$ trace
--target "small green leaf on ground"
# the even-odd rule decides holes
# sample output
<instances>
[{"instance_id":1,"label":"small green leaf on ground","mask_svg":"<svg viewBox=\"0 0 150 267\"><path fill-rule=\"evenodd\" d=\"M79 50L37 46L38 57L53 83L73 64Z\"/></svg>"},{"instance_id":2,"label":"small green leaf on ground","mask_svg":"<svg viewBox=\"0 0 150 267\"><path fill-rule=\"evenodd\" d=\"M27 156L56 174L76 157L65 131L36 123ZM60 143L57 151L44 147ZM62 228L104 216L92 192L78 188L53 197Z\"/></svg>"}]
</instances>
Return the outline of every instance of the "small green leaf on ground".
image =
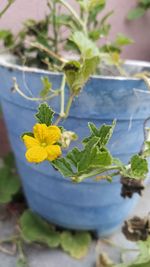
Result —
<instances>
[{"instance_id":1,"label":"small green leaf on ground","mask_svg":"<svg viewBox=\"0 0 150 267\"><path fill-rule=\"evenodd\" d=\"M61 234L61 245L64 251L68 253L73 257L77 259L81 259L81 258L85 257L88 252L91 241L91 237L89 233L85 232L78 232L74 234L71 233L66 231Z\"/></svg>"},{"instance_id":2,"label":"small green leaf on ground","mask_svg":"<svg viewBox=\"0 0 150 267\"><path fill-rule=\"evenodd\" d=\"M37 242L42 243L52 248L58 247L60 243L60 236L58 232L56 231L54 227L50 225L39 216L31 211L30 210L26 210L20 219L20 223L22 234L24 239L30 242Z\"/></svg>"},{"instance_id":3,"label":"small green leaf on ground","mask_svg":"<svg viewBox=\"0 0 150 267\"><path fill-rule=\"evenodd\" d=\"M126 263L120 264L118 264L111 267L149 267L150 265L150 239L149 237L147 241L139 241L137 244L139 249L139 253L135 260L129 263L125 264Z\"/></svg>"},{"instance_id":4,"label":"small green leaf on ground","mask_svg":"<svg viewBox=\"0 0 150 267\"><path fill-rule=\"evenodd\" d=\"M19 190L21 185L18 177L16 176L18 175L13 175L7 167L4 167L0 169L0 203L4 204L9 203L12 199L12 198Z\"/></svg>"},{"instance_id":5,"label":"small green leaf on ground","mask_svg":"<svg viewBox=\"0 0 150 267\"><path fill-rule=\"evenodd\" d=\"M3 158L4 162L4 163L7 167L8 168L11 170L11 168L14 168L15 166L15 160L14 156L12 152L11 152Z\"/></svg>"}]
</instances>

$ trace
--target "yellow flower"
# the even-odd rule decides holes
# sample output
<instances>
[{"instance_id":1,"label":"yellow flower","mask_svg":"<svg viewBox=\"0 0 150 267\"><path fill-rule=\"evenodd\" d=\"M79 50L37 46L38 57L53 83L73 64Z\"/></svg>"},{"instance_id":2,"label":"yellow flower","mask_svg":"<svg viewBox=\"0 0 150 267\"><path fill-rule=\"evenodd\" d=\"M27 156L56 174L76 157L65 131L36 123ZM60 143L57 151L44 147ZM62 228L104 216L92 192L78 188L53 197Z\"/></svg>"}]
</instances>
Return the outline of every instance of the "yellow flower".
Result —
<instances>
[{"instance_id":1,"label":"yellow flower","mask_svg":"<svg viewBox=\"0 0 150 267\"><path fill-rule=\"evenodd\" d=\"M61 155L61 149L59 145L56 145L56 142L60 139L61 135L61 133L60 129L56 126L48 126L45 124L41 124L37 123L33 128L33 131L34 137L33 137L26 135L23 136L23 140L27 149L27 151L25 155L28 162L35 163L39 163L45 160L53 161L54 160Z\"/></svg>"}]
</instances>

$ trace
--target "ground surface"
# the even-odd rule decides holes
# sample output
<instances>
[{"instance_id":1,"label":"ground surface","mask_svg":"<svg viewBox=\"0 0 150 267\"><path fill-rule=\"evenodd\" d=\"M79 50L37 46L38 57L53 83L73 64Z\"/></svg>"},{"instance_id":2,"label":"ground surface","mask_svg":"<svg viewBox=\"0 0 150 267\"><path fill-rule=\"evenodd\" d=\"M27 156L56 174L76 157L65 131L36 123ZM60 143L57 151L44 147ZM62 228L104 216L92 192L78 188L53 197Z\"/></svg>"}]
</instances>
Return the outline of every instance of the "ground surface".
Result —
<instances>
[{"instance_id":1,"label":"ground surface","mask_svg":"<svg viewBox=\"0 0 150 267\"><path fill-rule=\"evenodd\" d=\"M93 241L89 252L87 256L82 260L78 261L73 259L69 256L60 250L51 250L39 247L40 246L28 247L26 248L26 252L28 257L29 263L29 267L86 267L94 267L96 260L98 254L104 249L116 260L118 259L119 255L117 250L111 247L107 248L103 241ZM150 211L149 201L150 189L150 184L145 191L142 198L141 198L139 203L133 214L144 216ZM3 221L3 209L1 206L0 211L0 240L7 237L12 233L13 225L14 227L13 219L8 218L7 220ZM4 254L0 252L0 267L16 267L16 256L11 256ZM125 240L122 234L118 231L112 236L108 239L124 247L128 247L128 248L134 244ZM128 259L134 255L128 255L127 257Z\"/></svg>"}]
</instances>

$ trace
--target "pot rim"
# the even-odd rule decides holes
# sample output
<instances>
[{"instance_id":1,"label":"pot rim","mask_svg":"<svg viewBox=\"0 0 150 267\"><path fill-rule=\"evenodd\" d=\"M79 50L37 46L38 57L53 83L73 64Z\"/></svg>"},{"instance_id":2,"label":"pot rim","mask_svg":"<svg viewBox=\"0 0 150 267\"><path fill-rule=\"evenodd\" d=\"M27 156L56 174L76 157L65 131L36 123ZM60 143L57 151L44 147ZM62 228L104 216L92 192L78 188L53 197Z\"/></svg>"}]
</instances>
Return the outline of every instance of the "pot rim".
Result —
<instances>
[{"instance_id":1,"label":"pot rim","mask_svg":"<svg viewBox=\"0 0 150 267\"><path fill-rule=\"evenodd\" d=\"M22 66L18 64L10 63L1 53L0 58L0 66L5 67L16 70L23 71L31 73L37 73L51 75L57 75L55 76L63 75L63 73L61 72L54 72L34 67ZM122 76L114 76L108 75L110 76L98 75L92 75L91 77L95 79L118 80L141 80L141 78L134 77L130 76L126 77ZM129 59L125 60L125 64L132 66L150 67L150 62L137 60L127 60Z\"/></svg>"}]
</instances>

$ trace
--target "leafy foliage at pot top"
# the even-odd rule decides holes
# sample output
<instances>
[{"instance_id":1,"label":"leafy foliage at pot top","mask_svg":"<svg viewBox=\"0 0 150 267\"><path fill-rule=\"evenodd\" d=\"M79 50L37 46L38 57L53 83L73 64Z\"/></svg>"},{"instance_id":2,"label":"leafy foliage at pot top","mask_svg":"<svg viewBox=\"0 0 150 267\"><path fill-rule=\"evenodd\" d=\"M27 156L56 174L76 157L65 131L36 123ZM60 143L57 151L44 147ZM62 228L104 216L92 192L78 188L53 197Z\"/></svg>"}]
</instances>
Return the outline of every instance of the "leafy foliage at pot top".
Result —
<instances>
[{"instance_id":1,"label":"leafy foliage at pot top","mask_svg":"<svg viewBox=\"0 0 150 267\"><path fill-rule=\"evenodd\" d=\"M23 62L28 65L33 65L54 70L61 70L60 63L63 59L59 55L63 50L66 55L66 51L70 50L70 54L79 54L83 56L82 51L87 50L87 46L92 46L98 53L102 64L114 65L117 67L120 62L120 57L119 57L122 47L125 45L131 44L133 41L122 34L117 35L115 40L112 43L107 41L111 27L110 23L108 21L109 17L113 14L112 10L100 17L99 16L105 8L106 2L105 0L98 1L92 0L75 0L76 8L74 8L67 1L61 0L50 0L47 4L47 15L42 21L36 21L32 19L25 22L21 31L15 36L8 30L0 30L0 38L3 42L4 46L16 55L23 58ZM88 51L88 55L88 56L84 54L84 58L94 56L93 51ZM101 46L99 40L104 42ZM81 45L85 49L81 51ZM66 29L68 34L65 36ZM90 56L89 55L92 52Z\"/></svg>"},{"instance_id":2,"label":"leafy foliage at pot top","mask_svg":"<svg viewBox=\"0 0 150 267\"><path fill-rule=\"evenodd\" d=\"M106 21L112 13L111 11L99 20L99 13L104 10L106 4L105 0L98 1L92 0L87 0L75 1L80 12L78 12L67 2L63 0L49 0L48 5L49 13L44 20L37 22L33 20L28 20L24 25L24 29L14 37L10 31L6 30L0 31L0 39L4 41L4 46L16 55L23 58L23 64L34 65L41 67L46 66L51 70L63 71L64 75L61 86L58 90L52 90L52 84L46 77L42 78L43 88L40 94L40 98L29 97L22 93L16 81L14 81L14 87L17 92L28 100L37 101L47 100L59 95L59 93L61 98L60 109L60 114L57 123L63 118L67 118L74 98L79 95L79 94L92 74L101 72L102 66L104 66L104 70L107 69L106 65L115 66L118 74L118 71L124 75L126 73L120 65L121 62L120 57L121 48L125 45L132 43L132 40L121 34L118 35L113 43L106 43L102 45L97 41L109 36L110 24ZM75 56L74 60L65 59L58 53L61 51L68 54L68 49ZM66 82L69 88L69 97L65 108L65 88ZM61 30L62 26L70 30L66 38L61 35ZM61 12L62 8L66 10L66 14ZM51 31L48 29L52 27Z\"/></svg>"}]
</instances>

